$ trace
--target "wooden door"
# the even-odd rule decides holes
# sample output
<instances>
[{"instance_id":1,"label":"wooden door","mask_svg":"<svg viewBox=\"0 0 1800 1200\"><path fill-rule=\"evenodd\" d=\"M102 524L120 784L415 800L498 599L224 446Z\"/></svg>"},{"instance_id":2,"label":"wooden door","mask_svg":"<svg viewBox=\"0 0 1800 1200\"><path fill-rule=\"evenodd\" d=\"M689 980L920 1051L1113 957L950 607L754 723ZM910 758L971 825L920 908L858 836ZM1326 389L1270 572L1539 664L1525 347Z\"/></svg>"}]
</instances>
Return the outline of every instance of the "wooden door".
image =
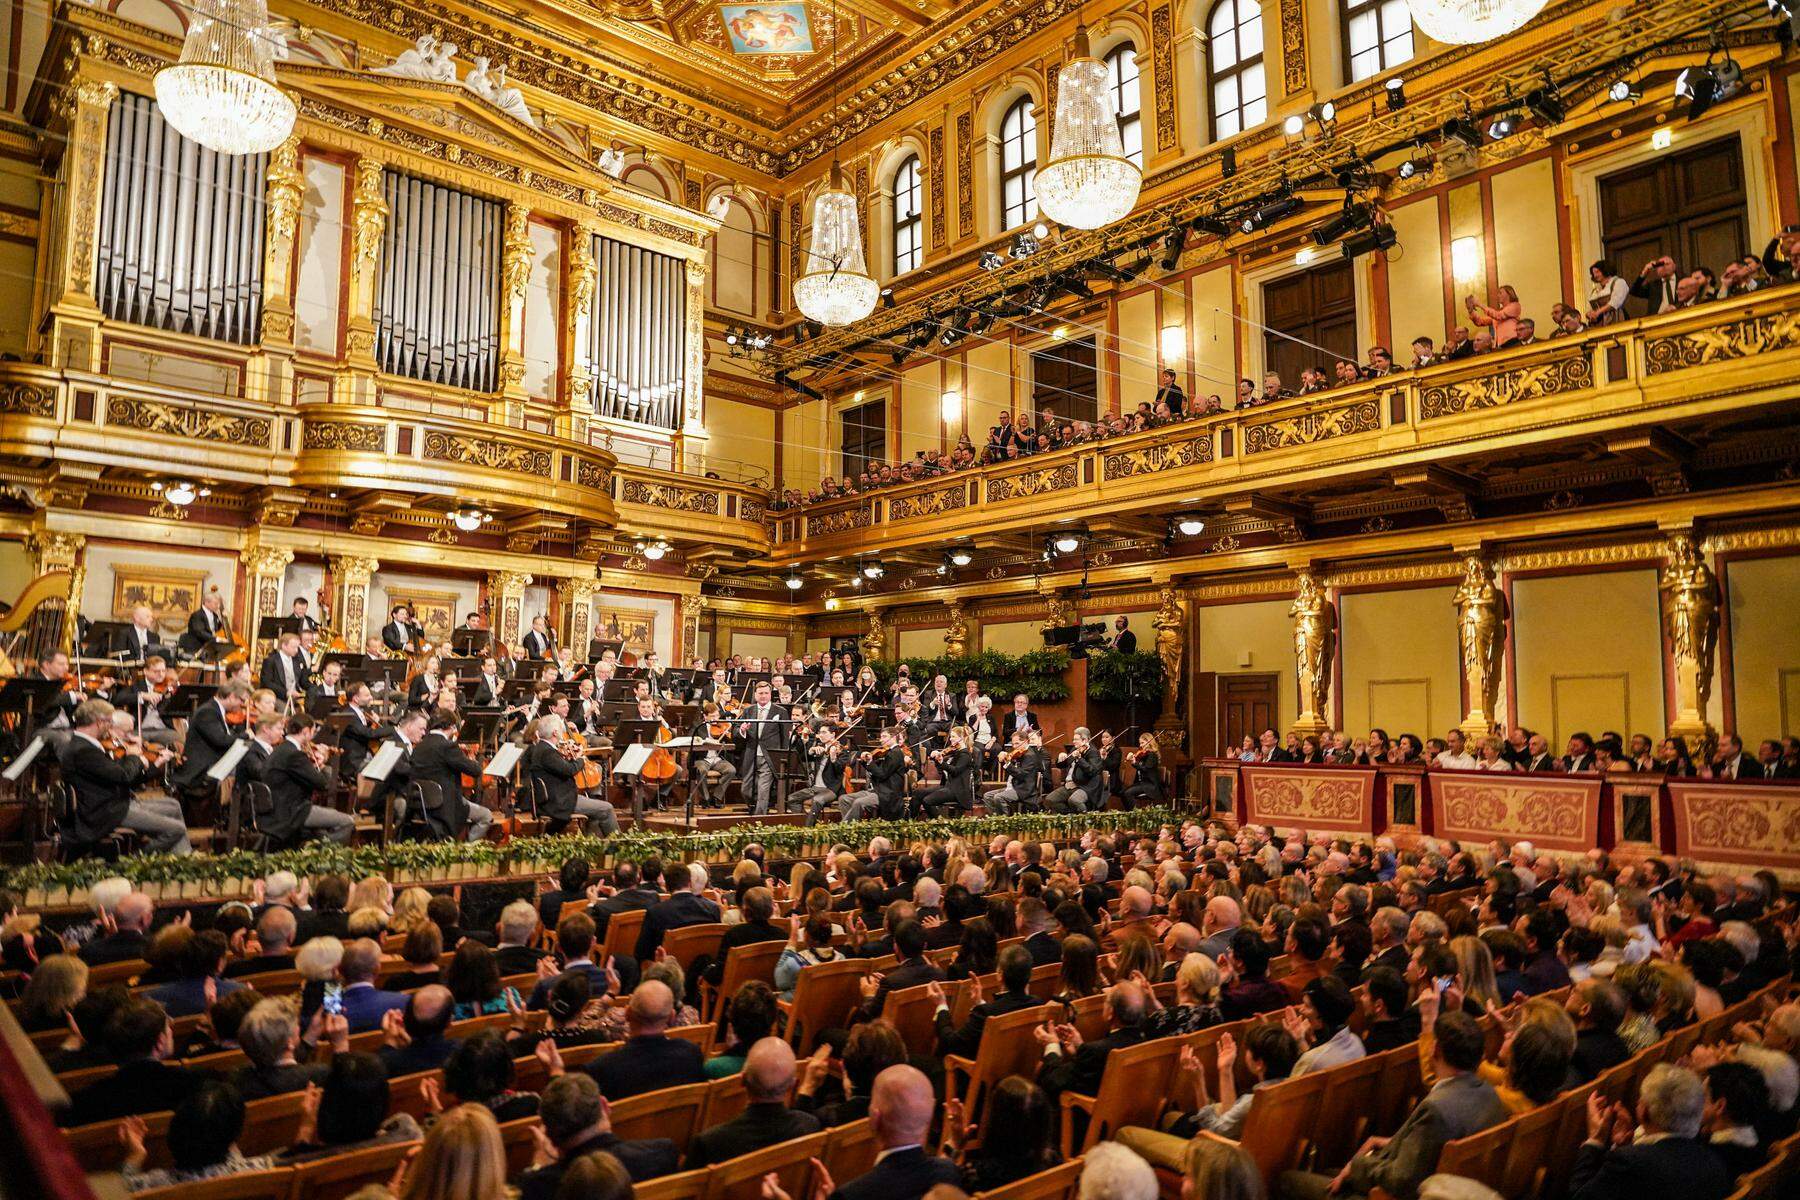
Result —
<instances>
[{"instance_id":1,"label":"wooden door","mask_svg":"<svg viewBox=\"0 0 1800 1200\"><path fill-rule=\"evenodd\" d=\"M1256 739L1263 729L1275 727L1278 708L1279 673L1235 673L1217 675L1218 748L1221 754L1234 754L1245 736Z\"/></svg>"},{"instance_id":2,"label":"wooden door","mask_svg":"<svg viewBox=\"0 0 1800 1200\"><path fill-rule=\"evenodd\" d=\"M1340 261L1275 280L1264 287L1264 317L1272 332L1265 335L1265 369L1279 373L1286 389L1294 391L1300 387L1300 369L1310 365L1330 371L1333 355L1356 360L1356 311L1353 274L1350 262ZM1327 354L1312 347L1323 347Z\"/></svg>"},{"instance_id":3,"label":"wooden door","mask_svg":"<svg viewBox=\"0 0 1800 1200\"><path fill-rule=\"evenodd\" d=\"M1672 256L1682 272L1705 266L1717 273L1749 251L1746 194L1739 140L1734 134L1602 177L1599 182L1600 213L1607 256L1621 276L1634 281L1645 263L1664 254ZM1640 316L1646 309L1646 302L1633 298L1627 312Z\"/></svg>"}]
</instances>

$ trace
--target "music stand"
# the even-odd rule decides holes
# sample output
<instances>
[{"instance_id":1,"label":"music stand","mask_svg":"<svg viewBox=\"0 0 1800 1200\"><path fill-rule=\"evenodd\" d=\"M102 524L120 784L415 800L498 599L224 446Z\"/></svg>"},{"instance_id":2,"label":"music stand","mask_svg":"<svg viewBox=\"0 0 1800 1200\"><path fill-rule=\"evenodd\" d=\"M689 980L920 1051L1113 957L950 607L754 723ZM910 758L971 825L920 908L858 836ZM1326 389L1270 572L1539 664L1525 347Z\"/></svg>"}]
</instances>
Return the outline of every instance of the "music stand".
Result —
<instances>
[{"instance_id":1,"label":"music stand","mask_svg":"<svg viewBox=\"0 0 1800 1200\"><path fill-rule=\"evenodd\" d=\"M326 721L333 715L341 711L337 695L322 693L304 704L304 709L308 714L321 721Z\"/></svg>"},{"instance_id":2,"label":"music stand","mask_svg":"<svg viewBox=\"0 0 1800 1200\"><path fill-rule=\"evenodd\" d=\"M0 687L0 715L11 713L23 714L20 728L28 735L35 732L36 714L54 707L54 701L64 689L64 681L53 679L36 679L17 676L7 679Z\"/></svg>"},{"instance_id":3,"label":"music stand","mask_svg":"<svg viewBox=\"0 0 1800 1200\"><path fill-rule=\"evenodd\" d=\"M117 665L122 664L129 656L129 652L114 649L115 644L127 634L131 627L129 623L117 621L99 621L90 623L79 660L102 660Z\"/></svg>"},{"instance_id":4,"label":"music stand","mask_svg":"<svg viewBox=\"0 0 1800 1200\"><path fill-rule=\"evenodd\" d=\"M611 650L616 657L623 655L623 640L609 640L594 638L589 641L588 652L588 661L592 663L600 660L607 650Z\"/></svg>"},{"instance_id":5,"label":"music stand","mask_svg":"<svg viewBox=\"0 0 1800 1200\"><path fill-rule=\"evenodd\" d=\"M652 720L641 720L634 718L621 721L615 726L612 739L616 746L641 743L654 745L659 731L665 727L659 722Z\"/></svg>"},{"instance_id":6,"label":"music stand","mask_svg":"<svg viewBox=\"0 0 1800 1200\"><path fill-rule=\"evenodd\" d=\"M182 684L168 699L157 708L167 723L178 716L191 720L194 712L200 704L209 699L216 690L213 684Z\"/></svg>"},{"instance_id":7,"label":"music stand","mask_svg":"<svg viewBox=\"0 0 1800 1200\"><path fill-rule=\"evenodd\" d=\"M461 742L473 742L484 746L497 744L501 713L497 710L465 711L463 723L459 729L457 740Z\"/></svg>"},{"instance_id":8,"label":"music stand","mask_svg":"<svg viewBox=\"0 0 1800 1200\"><path fill-rule=\"evenodd\" d=\"M479 656L487 649L491 635L489 631L460 627L452 631L450 640L452 652L460 657Z\"/></svg>"},{"instance_id":9,"label":"music stand","mask_svg":"<svg viewBox=\"0 0 1800 1200\"><path fill-rule=\"evenodd\" d=\"M365 659L364 670L364 680L372 684L379 679L391 691L403 677L410 664L405 659Z\"/></svg>"},{"instance_id":10,"label":"music stand","mask_svg":"<svg viewBox=\"0 0 1800 1200\"><path fill-rule=\"evenodd\" d=\"M616 677L605 682L603 692L600 698L603 703L633 703L635 696L635 679L620 679Z\"/></svg>"},{"instance_id":11,"label":"music stand","mask_svg":"<svg viewBox=\"0 0 1800 1200\"><path fill-rule=\"evenodd\" d=\"M459 657L461 658L440 658L440 675L454 673L460 678L480 676L481 658Z\"/></svg>"},{"instance_id":12,"label":"music stand","mask_svg":"<svg viewBox=\"0 0 1800 1200\"><path fill-rule=\"evenodd\" d=\"M282 633L292 626L297 633L297 623L289 619L271 616L263 616L258 623L255 641L273 643L278 641Z\"/></svg>"},{"instance_id":13,"label":"music stand","mask_svg":"<svg viewBox=\"0 0 1800 1200\"><path fill-rule=\"evenodd\" d=\"M349 678L350 672L363 670L368 662L367 656L361 653L341 652L329 652L321 657L319 670L322 674L324 667L334 662L342 665L345 680Z\"/></svg>"}]
</instances>

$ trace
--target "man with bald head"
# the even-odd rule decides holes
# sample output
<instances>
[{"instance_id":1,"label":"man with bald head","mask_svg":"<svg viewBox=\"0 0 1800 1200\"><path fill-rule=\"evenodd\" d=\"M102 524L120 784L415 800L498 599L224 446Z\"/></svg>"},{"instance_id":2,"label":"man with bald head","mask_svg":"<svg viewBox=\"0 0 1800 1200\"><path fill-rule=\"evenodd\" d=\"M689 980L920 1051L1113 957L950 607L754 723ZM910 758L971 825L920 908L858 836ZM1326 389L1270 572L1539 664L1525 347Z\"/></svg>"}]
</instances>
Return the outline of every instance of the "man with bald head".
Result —
<instances>
[{"instance_id":1,"label":"man with bald head","mask_svg":"<svg viewBox=\"0 0 1800 1200\"><path fill-rule=\"evenodd\" d=\"M797 1077L794 1051L785 1040L770 1035L753 1043L745 1059L742 1076L748 1103L743 1112L732 1120L697 1133L691 1140L683 1169L692 1170L710 1166L781 1142L817 1132L823 1127L814 1115L789 1108L788 1101Z\"/></svg>"},{"instance_id":2,"label":"man with bald head","mask_svg":"<svg viewBox=\"0 0 1800 1200\"><path fill-rule=\"evenodd\" d=\"M875 1164L868 1172L833 1189L829 1177L821 1172L820 1189L832 1200L911 1200L924 1195L938 1184L959 1184L959 1170L950 1160L930 1154L924 1145L936 1105L928 1078L916 1068L905 1064L888 1067L876 1077L869 1109L870 1126L881 1149Z\"/></svg>"},{"instance_id":3,"label":"man with bald head","mask_svg":"<svg viewBox=\"0 0 1800 1200\"><path fill-rule=\"evenodd\" d=\"M1145 924L1151 921L1154 898L1151 892L1143 886L1132 885L1122 891L1118 917L1112 921L1106 931L1105 948L1109 951L1117 949L1124 934L1134 925Z\"/></svg>"},{"instance_id":4,"label":"man with bald head","mask_svg":"<svg viewBox=\"0 0 1800 1200\"><path fill-rule=\"evenodd\" d=\"M634 989L626 1011L627 1040L616 1050L597 1059L582 1068L595 1079L603 1096L611 1103L648 1091L705 1081L704 1055L695 1043L666 1036L675 1014L674 998L668 986L659 980L647 980Z\"/></svg>"},{"instance_id":5,"label":"man with bald head","mask_svg":"<svg viewBox=\"0 0 1800 1200\"><path fill-rule=\"evenodd\" d=\"M1232 938L1242 921L1241 909L1237 901L1230 896L1216 895L1207 902L1203 917L1202 940L1198 949L1216 962L1230 949Z\"/></svg>"},{"instance_id":6,"label":"man with bald head","mask_svg":"<svg viewBox=\"0 0 1800 1200\"><path fill-rule=\"evenodd\" d=\"M442 985L433 984L422 987L405 1002L404 1007L383 1014L381 1026L385 1042L378 1052L390 1078L442 1068L457 1044L446 1035L453 1016L455 1001L448 988Z\"/></svg>"},{"instance_id":7,"label":"man with bald head","mask_svg":"<svg viewBox=\"0 0 1800 1200\"><path fill-rule=\"evenodd\" d=\"M1036 1081L1054 1103L1065 1089L1086 1095L1097 1094L1108 1058L1114 1050L1142 1043L1148 1034L1143 1024L1147 1009L1146 993L1137 983L1126 981L1115 985L1106 992L1106 1009L1109 1025L1108 1035L1086 1044L1073 1024L1052 1025L1048 1023L1033 1031L1045 1054Z\"/></svg>"}]
</instances>

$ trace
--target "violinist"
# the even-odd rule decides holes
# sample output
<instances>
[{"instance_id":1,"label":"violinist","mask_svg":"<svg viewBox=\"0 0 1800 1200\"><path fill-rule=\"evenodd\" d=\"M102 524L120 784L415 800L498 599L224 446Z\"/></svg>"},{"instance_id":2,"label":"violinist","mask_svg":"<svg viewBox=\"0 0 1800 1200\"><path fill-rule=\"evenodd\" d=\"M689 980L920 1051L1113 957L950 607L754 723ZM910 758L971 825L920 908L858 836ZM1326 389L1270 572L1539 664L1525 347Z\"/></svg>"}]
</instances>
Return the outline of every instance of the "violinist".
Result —
<instances>
[{"instance_id":1,"label":"violinist","mask_svg":"<svg viewBox=\"0 0 1800 1200\"><path fill-rule=\"evenodd\" d=\"M1045 809L1054 813L1086 812L1092 800L1094 808L1099 809L1103 800L1101 754L1091 746L1090 732L1084 727L1078 727L1071 733L1071 745L1055 760L1064 770L1064 782L1044 798Z\"/></svg>"},{"instance_id":2,"label":"violinist","mask_svg":"<svg viewBox=\"0 0 1800 1200\"><path fill-rule=\"evenodd\" d=\"M556 649L554 656L557 680L561 682L573 682L585 674L585 668L578 666L574 661L573 652L568 646Z\"/></svg>"},{"instance_id":3,"label":"violinist","mask_svg":"<svg viewBox=\"0 0 1800 1200\"><path fill-rule=\"evenodd\" d=\"M178 801L168 798L154 800L137 797L133 792L153 767L162 765L171 753L163 747L151 758L138 746L116 740L113 730L114 706L103 700L87 700L78 704L71 716L71 736L58 752L62 778L75 795L75 819L68 849L78 856L90 851L117 828L126 828L144 835L150 853L190 854L191 846Z\"/></svg>"},{"instance_id":4,"label":"violinist","mask_svg":"<svg viewBox=\"0 0 1800 1200\"><path fill-rule=\"evenodd\" d=\"M153 655L146 660L143 675L124 690L124 703L137 714L137 726L143 740L162 746L173 747L180 741L177 734L162 717L158 706L178 689L179 685L163 656Z\"/></svg>"},{"instance_id":5,"label":"violinist","mask_svg":"<svg viewBox=\"0 0 1800 1200\"><path fill-rule=\"evenodd\" d=\"M259 681L262 687L274 692L280 705L303 699L308 680L308 671L300 651L300 636L293 632L284 632L279 637L276 649L263 659Z\"/></svg>"},{"instance_id":6,"label":"violinist","mask_svg":"<svg viewBox=\"0 0 1800 1200\"><path fill-rule=\"evenodd\" d=\"M498 660L493 654L483 656L480 673L472 684L473 691L470 703L472 707L490 708L503 706L503 679L500 674Z\"/></svg>"},{"instance_id":7,"label":"violinist","mask_svg":"<svg viewBox=\"0 0 1800 1200\"><path fill-rule=\"evenodd\" d=\"M1134 782L1123 791L1123 800L1126 810L1133 810L1140 804L1155 806L1163 802L1164 794L1158 744L1153 734L1146 732L1139 736L1138 750L1126 753L1125 757L1134 766Z\"/></svg>"},{"instance_id":8,"label":"violinist","mask_svg":"<svg viewBox=\"0 0 1800 1200\"><path fill-rule=\"evenodd\" d=\"M314 626L300 630L300 656L309 676L317 675L324 651L318 646L320 635L318 627Z\"/></svg>"},{"instance_id":9,"label":"violinist","mask_svg":"<svg viewBox=\"0 0 1800 1200\"><path fill-rule=\"evenodd\" d=\"M977 759L971 748L973 735L966 725L958 724L949 728L947 748L929 751L929 756L939 764L940 786L921 790L914 798L915 805L934 818L948 813L956 817L973 812Z\"/></svg>"},{"instance_id":10,"label":"violinist","mask_svg":"<svg viewBox=\"0 0 1800 1200\"><path fill-rule=\"evenodd\" d=\"M323 666L318 678L306 689L306 707L309 712L325 706L335 707L344 697L341 681L343 667L341 661L332 661Z\"/></svg>"},{"instance_id":11,"label":"violinist","mask_svg":"<svg viewBox=\"0 0 1800 1200\"><path fill-rule=\"evenodd\" d=\"M206 646L230 639L229 623L223 613L223 594L214 589L202 599L201 605L191 613L184 633L178 641L177 648L184 657L197 657Z\"/></svg>"},{"instance_id":12,"label":"violinist","mask_svg":"<svg viewBox=\"0 0 1800 1200\"><path fill-rule=\"evenodd\" d=\"M722 802L730 784L737 776L737 767L723 755L722 748L708 748L697 762L689 757L690 793L696 806L708 806ZM689 733L692 738L714 741L728 741L730 734L730 723L723 719L717 704L710 700L702 701L700 719Z\"/></svg>"},{"instance_id":13,"label":"violinist","mask_svg":"<svg viewBox=\"0 0 1800 1200\"><path fill-rule=\"evenodd\" d=\"M405 603L393 605L390 611L390 621L382 628L381 641L386 648L396 653L402 653L422 647L424 640L423 628L413 622L411 610Z\"/></svg>"},{"instance_id":14,"label":"violinist","mask_svg":"<svg viewBox=\"0 0 1800 1200\"><path fill-rule=\"evenodd\" d=\"M268 764L276 747L281 744L286 732L286 719L279 715L271 714L253 718L249 746L233 770L232 777L239 787L251 783L265 783Z\"/></svg>"},{"instance_id":15,"label":"violinist","mask_svg":"<svg viewBox=\"0 0 1800 1200\"><path fill-rule=\"evenodd\" d=\"M753 814L767 814L778 783L774 755L786 750L788 742L787 722L773 702L773 689L767 681L756 684L753 702L742 710L735 724L735 731L742 750L738 766L741 791Z\"/></svg>"},{"instance_id":16,"label":"violinist","mask_svg":"<svg viewBox=\"0 0 1800 1200\"><path fill-rule=\"evenodd\" d=\"M443 676L436 694L436 701L433 711L442 711L455 715L459 714L462 700L457 678L451 671Z\"/></svg>"},{"instance_id":17,"label":"violinist","mask_svg":"<svg viewBox=\"0 0 1800 1200\"><path fill-rule=\"evenodd\" d=\"M288 719L283 741L275 748L265 768L265 781L270 790L272 805L271 813L258 818L259 831L270 839L271 848L292 846L310 832L339 844L347 844L354 834L355 820L350 814L313 803L314 794L331 789L331 780L324 770L329 748L313 742L319 725L311 715L300 711Z\"/></svg>"},{"instance_id":18,"label":"violinist","mask_svg":"<svg viewBox=\"0 0 1800 1200\"><path fill-rule=\"evenodd\" d=\"M371 710L372 697L368 683L358 682L349 687L347 694L347 711L350 718L341 731L339 742L339 778L349 781L355 781L384 733Z\"/></svg>"},{"instance_id":19,"label":"violinist","mask_svg":"<svg viewBox=\"0 0 1800 1200\"><path fill-rule=\"evenodd\" d=\"M60 649L43 656L36 673L38 678L61 682L64 688L38 715L36 732L43 734L50 745L58 747L69 738L72 726L71 719L77 707L89 698L82 689L80 679L71 675L69 656Z\"/></svg>"},{"instance_id":20,"label":"violinist","mask_svg":"<svg viewBox=\"0 0 1800 1200\"><path fill-rule=\"evenodd\" d=\"M855 693L846 689L839 692L837 708L827 712L827 721L840 729L845 728L854 723L860 718L862 710L857 706Z\"/></svg>"},{"instance_id":21,"label":"violinist","mask_svg":"<svg viewBox=\"0 0 1800 1200\"><path fill-rule=\"evenodd\" d=\"M619 832L619 826L613 806L602 798L580 794L576 780L584 765L583 744L580 739L569 736L571 732L561 717L550 715L538 719L532 726L533 741L523 757L522 764L533 793L540 796L539 814L547 820L546 832L561 832L575 815L583 815L603 834L611 835Z\"/></svg>"},{"instance_id":22,"label":"violinist","mask_svg":"<svg viewBox=\"0 0 1800 1200\"><path fill-rule=\"evenodd\" d=\"M521 639L527 658L535 662L544 660L550 657L556 645L554 634L549 631L546 618L541 614L531 618L529 631Z\"/></svg>"},{"instance_id":23,"label":"violinist","mask_svg":"<svg viewBox=\"0 0 1800 1200\"><path fill-rule=\"evenodd\" d=\"M407 808L405 793L413 778L412 754L424 737L428 715L418 710L408 710L398 716L391 730L384 731L382 738L371 746L372 751L378 751L380 746L390 742L401 748L401 756L394 764L386 779L377 782L368 801L368 810L378 815L384 811L388 795L392 793L395 826L404 825Z\"/></svg>"},{"instance_id":24,"label":"violinist","mask_svg":"<svg viewBox=\"0 0 1800 1200\"><path fill-rule=\"evenodd\" d=\"M435 655L428 655L425 660L422 668L408 686L407 701L408 707L421 708L436 708L442 684L440 677L440 659Z\"/></svg>"},{"instance_id":25,"label":"violinist","mask_svg":"<svg viewBox=\"0 0 1800 1200\"><path fill-rule=\"evenodd\" d=\"M876 801L873 791L852 792L849 777L852 755L843 742L841 733L828 726L820 729L807 748L807 786L788 796L789 809L806 812L805 826L815 825L827 806L836 802L844 820L873 811ZM857 798L856 804L851 804L852 796Z\"/></svg>"},{"instance_id":26,"label":"violinist","mask_svg":"<svg viewBox=\"0 0 1800 1200\"><path fill-rule=\"evenodd\" d=\"M491 810L465 797L462 780L464 776L480 781L483 766L469 757L454 739L461 722L455 713L441 710L428 715L426 734L415 747L411 756L413 781L422 784L435 784L442 798L441 805L422 814L433 840L461 840L466 832L468 841L482 842L493 820Z\"/></svg>"},{"instance_id":27,"label":"violinist","mask_svg":"<svg viewBox=\"0 0 1800 1200\"><path fill-rule=\"evenodd\" d=\"M686 772L678 766L667 779L648 779L642 772L632 780L632 800L634 821L641 822L646 805L661 809L672 801L674 784L686 778ZM653 741L663 741L662 732L672 732L661 714L655 701L640 691L636 701L636 721L652 724L659 732ZM643 681L639 681L640 689L644 687Z\"/></svg>"},{"instance_id":28,"label":"violinist","mask_svg":"<svg viewBox=\"0 0 1800 1200\"><path fill-rule=\"evenodd\" d=\"M541 716L549 714L553 691L547 684L542 684L537 687L531 700L510 707L504 710L508 734L527 728Z\"/></svg>"},{"instance_id":29,"label":"violinist","mask_svg":"<svg viewBox=\"0 0 1800 1200\"><path fill-rule=\"evenodd\" d=\"M1123 782L1121 773L1122 759L1122 750L1112 732L1103 730L1099 736L1097 748L1101 758L1107 797L1123 797ZM1099 808L1105 807L1104 800L1095 806Z\"/></svg>"},{"instance_id":30,"label":"violinist","mask_svg":"<svg viewBox=\"0 0 1800 1200\"><path fill-rule=\"evenodd\" d=\"M888 820L900 819L907 800L906 785L907 760L902 744L903 732L890 726L881 732L879 750L864 752L869 789L844 796L842 803L845 821L874 814Z\"/></svg>"},{"instance_id":31,"label":"violinist","mask_svg":"<svg viewBox=\"0 0 1800 1200\"><path fill-rule=\"evenodd\" d=\"M233 681L219 687L211 700L197 707L188 723L183 748L185 756L172 777L178 789L194 791L209 788L207 773L238 737L239 731L230 718L244 711L251 690L246 683Z\"/></svg>"},{"instance_id":32,"label":"violinist","mask_svg":"<svg viewBox=\"0 0 1800 1200\"><path fill-rule=\"evenodd\" d=\"M1007 783L1004 787L987 791L983 799L990 812L1005 814L1039 810L1042 806L1041 784L1045 766L1045 761L1035 731L1022 730L1013 734L1010 749L1001 753L1000 762L1007 774Z\"/></svg>"}]
</instances>

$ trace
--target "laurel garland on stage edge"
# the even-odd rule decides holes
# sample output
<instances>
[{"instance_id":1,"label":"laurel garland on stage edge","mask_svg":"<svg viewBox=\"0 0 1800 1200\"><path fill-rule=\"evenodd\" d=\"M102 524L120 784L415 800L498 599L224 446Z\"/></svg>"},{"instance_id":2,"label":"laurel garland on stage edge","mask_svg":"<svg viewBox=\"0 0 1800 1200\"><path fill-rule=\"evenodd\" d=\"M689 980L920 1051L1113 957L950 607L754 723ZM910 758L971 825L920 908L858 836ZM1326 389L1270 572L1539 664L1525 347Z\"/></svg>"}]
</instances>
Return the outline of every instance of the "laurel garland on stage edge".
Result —
<instances>
[{"instance_id":1,"label":"laurel garland on stage edge","mask_svg":"<svg viewBox=\"0 0 1800 1200\"><path fill-rule=\"evenodd\" d=\"M628 831L611 837L544 836L515 839L505 845L488 842L396 842L386 846L343 847L322 843L268 855L239 851L223 855L134 855L116 863L92 858L70 863L33 863L0 872L0 885L35 896L82 890L101 879L118 876L140 885L177 886L182 899L234 894L227 886L285 869L303 877L340 873L359 879L373 875L402 876L409 882L449 881L472 867L484 875L526 874L553 867L576 855L601 864L650 857L711 861L722 855L735 858L752 842L763 846L771 859L802 857L840 843L860 847L879 835L902 847L915 840L987 839L999 834L1056 838L1076 836L1089 831L1150 830L1182 819L1172 808L1097 813L900 821L872 820L812 827L743 824L707 833L683 834Z\"/></svg>"}]
</instances>

